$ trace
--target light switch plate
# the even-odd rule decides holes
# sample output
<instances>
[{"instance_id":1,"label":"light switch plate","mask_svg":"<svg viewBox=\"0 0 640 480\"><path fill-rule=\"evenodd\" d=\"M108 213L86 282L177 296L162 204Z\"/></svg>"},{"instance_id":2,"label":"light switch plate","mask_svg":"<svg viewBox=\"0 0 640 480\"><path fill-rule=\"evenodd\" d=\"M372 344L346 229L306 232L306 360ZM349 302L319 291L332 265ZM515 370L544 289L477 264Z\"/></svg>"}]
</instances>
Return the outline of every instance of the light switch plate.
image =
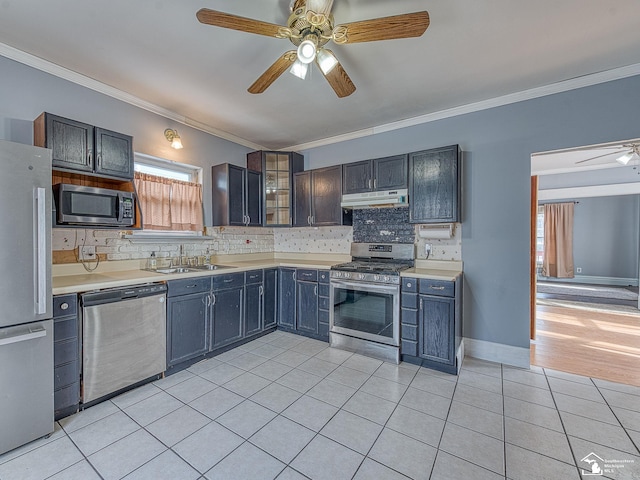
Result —
<instances>
[{"instance_id":1,"label":"light switch plate","mask_svg":"<svg viewBox=\"0 0 640 480\"><path fill-rule=\"evenodd\" d=\"M81 259L91 259L95 258L96 254L96 247L94 246L80 246L79 249L79 255Z\"/></svg>"}]
</instances>

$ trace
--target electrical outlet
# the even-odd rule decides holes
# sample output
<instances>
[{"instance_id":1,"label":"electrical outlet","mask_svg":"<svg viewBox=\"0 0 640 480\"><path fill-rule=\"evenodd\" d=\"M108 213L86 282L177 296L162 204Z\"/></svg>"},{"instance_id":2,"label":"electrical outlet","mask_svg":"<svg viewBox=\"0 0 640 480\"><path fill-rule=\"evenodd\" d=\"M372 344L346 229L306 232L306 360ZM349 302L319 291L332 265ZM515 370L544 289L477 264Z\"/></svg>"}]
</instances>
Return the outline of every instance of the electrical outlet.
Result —
<instances>
[{"instance_id":1,"label":"electrical outlet","mask_svg":"<svg viewBox=\"0 0 640 480\"><path fill-rule=\"evenodd\" d=\"M95 258L96 254L96 247L94 246L82 246L80 247L79 248L79 255L81 259L91 259Z\"/></svg>"},{"instance_id":2,"label":"electrical outlet","mask_svg":"<svg viewBox=\"0 0 640 480\"><path fill-rule=\"evenodd\" d=\"M576 269L576 273L582 273L582 269L581 267L577 267Z\"/></svg>"},{"instance_id":3,"label":"electrical outlet","mask_svg":"<svg viewBox=\"0 0 640 480\"><path fill-rule=\"evenodd\" d=\"M432 244L426 243L425 246L425 255L427 259L428 259L431 253L432 249Z\"/></svg>"}]
</instances>

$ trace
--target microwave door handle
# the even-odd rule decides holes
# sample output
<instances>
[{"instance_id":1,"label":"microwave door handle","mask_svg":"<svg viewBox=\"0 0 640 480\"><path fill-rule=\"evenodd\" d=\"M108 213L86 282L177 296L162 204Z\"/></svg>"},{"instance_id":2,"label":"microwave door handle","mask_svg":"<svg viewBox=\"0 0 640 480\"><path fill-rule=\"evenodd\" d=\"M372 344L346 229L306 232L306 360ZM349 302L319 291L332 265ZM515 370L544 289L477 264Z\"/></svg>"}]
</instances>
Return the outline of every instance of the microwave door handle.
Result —
<instances>
[{"instance_id":1,"label":"microwave door handle","mask_svg":"<svg viewBox=\"0 0 640 480\"><path fill-rule=\"evenodd\" d=\"M117 199L118 197L117 206L117 214L118 224L121 224L123 219L123 212L124 208L123 207L123 203L124 203L122 194L118 194Z\"/></svg>"}]
</instances>

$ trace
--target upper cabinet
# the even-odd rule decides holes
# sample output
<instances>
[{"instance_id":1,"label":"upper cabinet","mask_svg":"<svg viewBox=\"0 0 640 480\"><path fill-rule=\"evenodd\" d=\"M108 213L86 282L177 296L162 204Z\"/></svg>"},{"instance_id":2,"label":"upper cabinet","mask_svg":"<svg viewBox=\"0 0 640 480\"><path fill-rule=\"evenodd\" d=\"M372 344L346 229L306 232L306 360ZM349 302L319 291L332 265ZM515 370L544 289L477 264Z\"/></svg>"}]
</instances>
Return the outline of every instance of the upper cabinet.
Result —
<instances>
[{"instance_id":1,"label":"upper cabinet","mask_svg":"<svg viewBox=\"0 0 640 480\"><path fill-rule=\"evenodd\" d=\"M304 158L301 154L293 152L257 151L247 154L247 166L248 170L261 173L263 184L263 200L264 206L262 222L262 226L292 226L292 204L293 174L304 170Z\"/></svg>"},{"instance_id":2,"label":"upper cabinet","mask_svg":"<svg viewBox=\"0 0 640 480\"><path fill-rule=\"evenodd\" d=\"M407 155L398 155L394 156L358 162L343 165L343 194L347 194L407 188Z\"/></svg>"},{"instance_id":3,"label":"upper cabinet","mask_svg":"<svg viewBox=\"0 0 640 480\"><path fill-rule=\"evenodd\" d=\"M93 175L104 177L129 180L133 179L133 140L131 136L103 129L48 113L43 113L34 122L34 145L52 149L52 166L54 170Z\"/></svg>"},{"instance_id":4,"label":"upper cabinet","mask_svg":"<svg viewBox=\"0 0 640 480\"><path fill-rule=\"evenodd\" d=\"M293 225L297 227L311 226L350 225L352 211L346 211L341 208L342 165L328 167L296 173L294 177L294 192Z\"/></svg>"},{"instance_id":5,"label":"upper cabinet","mask_svg":"<svg viewBox=\"0 0 640 480\"><path fill-rule=\"evenodd\" d=\"M461 221L460 206L461 151L458 144L446 147L438 148L409 154L409 215L411 223L452 223Z\"/></svg>"},{"instance_id":6,"label":"upper cabinet","mask_svg":"<svg viewBox=\"0 0 640 480\"><path fill-rule=\"evenodd\" d=\"M213 226L261 226L262 218L262 179L260 173L249 171L245 168L229 164L221 164L212 167L212 214Z\"/></svg>"}]
</instances>

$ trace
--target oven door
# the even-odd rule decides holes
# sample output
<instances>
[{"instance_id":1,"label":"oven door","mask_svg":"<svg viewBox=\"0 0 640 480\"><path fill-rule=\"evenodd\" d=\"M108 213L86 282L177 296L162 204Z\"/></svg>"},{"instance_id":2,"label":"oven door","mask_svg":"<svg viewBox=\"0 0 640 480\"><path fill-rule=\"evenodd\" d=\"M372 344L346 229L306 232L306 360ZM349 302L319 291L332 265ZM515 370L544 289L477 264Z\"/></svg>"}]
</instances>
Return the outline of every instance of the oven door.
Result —
<instances>
[{"instance_id":1,"label":"oven door","mask_svg":"<svg viewBox=\"0 0 640 480\"><path fill-rule=\"evenodd\" d=\"M394 346L399 346L400 336L399 322L400 302L400 290L399 285L383 285L360 282L332 279L330 283L330 331L332 332Z\"/></svg>"}]
</instances>

